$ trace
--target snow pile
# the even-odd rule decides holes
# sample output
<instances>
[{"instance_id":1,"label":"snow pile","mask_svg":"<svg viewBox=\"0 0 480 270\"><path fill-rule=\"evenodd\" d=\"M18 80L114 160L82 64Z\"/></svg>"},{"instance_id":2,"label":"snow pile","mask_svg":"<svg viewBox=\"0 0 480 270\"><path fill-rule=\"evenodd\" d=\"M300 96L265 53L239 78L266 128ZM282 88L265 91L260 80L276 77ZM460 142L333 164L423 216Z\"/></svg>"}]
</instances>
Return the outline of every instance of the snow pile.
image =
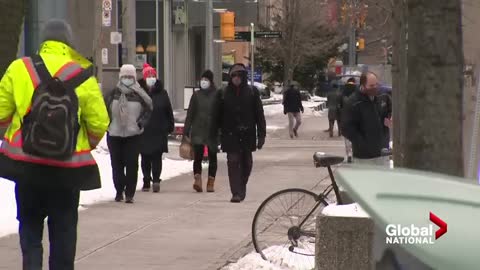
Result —
<instances>
[{"instance_id":1,"label":"snow pile","mask_svg":"<svg viewBox=\"0 0 480 270\"><path fill-rule=\"evenodd\" d=\"M332 216L353 217L369 217L369 215L362 209L358 203L352 203L354 204L342 205L335 205L331 204L327 206L322 210L322 214L328 216Z\"/></svg>"},{"instance_id":2,"label":"snow pile","mask_svg":"<svg viewBox=\"0 0 480 270\"><path fill-rule=\"evenodd\" d=\"M267 105L263 107L264 109L264 113L265 117L271 117L276 115L283 114L283 111L284 109L282 104L277 104L273 105Z\"/></svg>"},{"instance_id":3,"label":"snow pile","mask_svg":"<svg viewBox=\"0 0 480 270\"><path fill-rule=\"evenodd\" d=\"M314 96L312 98L311 96L311 101L314 102L326 102L327 100L327 98L326 97Z\"/></svg>"},{"instance_id":4,"label":"snow pile","mask_svg":"<svg viewBox=\"0 0 480 270\"><path fill-rule=\"evenodd\" d=\"M264 253L270 261L263 260L260 254L253 252L245 256L235 263L226 266L221 270L255 270L259 269L268 270L309 270L314 269L315 260L315 256L306 256L290 252L286 247L278 246L274 246L264 250ZM301 253L303 251L296 248L296 251ZM312 248L308 250L314 250L314 244L312 244ZM312 252L304 252L308 254ZM274 257L269 257L269 254Z\"/></svg>"},{"instance_id":5,"label":"snow pile","mask_svg":"<svg viewBox=\"0 0 480 270\"><path fill-rule=\"evenodd\" d=\"M80 205L79 210L86 210L88 206L96 203L108 201L113 201L116 192L114 186L112 176L112 172L109 153L105 137L98 146L92 153L98 164L100 170L102 185L100 189L88 191L82 191L80 197ZM0 206L2 210L0 213L0 237L17 232L18 224L16 218L16 205L14 191L14 183L8 180L0 179ZM162 180L167 180L192 171L192 162L183 160L175 160L164 158L163 161ZM139 167L137 190L141 189L143 182L143 177L140 166Z\"/></svg>"}]
</instances>

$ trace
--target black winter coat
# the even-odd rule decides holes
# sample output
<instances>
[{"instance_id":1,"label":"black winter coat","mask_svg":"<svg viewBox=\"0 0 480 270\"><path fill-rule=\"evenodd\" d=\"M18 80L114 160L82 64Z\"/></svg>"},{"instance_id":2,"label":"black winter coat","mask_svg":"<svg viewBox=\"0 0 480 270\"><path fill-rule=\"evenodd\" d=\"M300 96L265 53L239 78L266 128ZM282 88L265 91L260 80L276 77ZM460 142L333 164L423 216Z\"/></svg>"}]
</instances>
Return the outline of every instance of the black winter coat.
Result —
<instances>
[{"instance_id":1,"label":"black winter coat","mask_svg":"<svg viewBox=\"0 0 480 270\"><path fill-rule=\"evenodd\" d=\"M291 87L284 92L283 101L284 109L284 113L297 113L301 111L303 112L304 110L302 103L300 92L300 91L296 89Z\"/></svg>"},{"instance_id":2,"label":"black winter coat","mask_svg":"<svg viewBox=\"0 0 480 270\"><path fill-rule=\"evenodd\" d=\"M149 94L152 100L153 106L153 111L149 121L144 128L144 132L141 139L140 152L144 154L151 154L157 152L168 153L168 135L174 131L174 119L172 106L168 94L163 87L163 83L158 79L152 91L148 90L145 80L141 79L139 83Z\"/></svg>"},{"instance_id":3,"label":"black winter coat","mask_svg":"<svg viewBox=\"0 0 480 270\"><path fill-rule=\"evenodd\" d=\"M244 82L239 88L230 83L226 88L217 92L215 103L214 122L216 125L212 127L216 130L217 126L220 129L222 150L225 152L231 152L254 151L257 149L257 138L266 138L266 124L263 107L258 89L250 87Z\"/></svg>"},{"instance_id":4,"label":"black winter coat","mask_svg":"<svg viewBox=\"0 0 480 270\"><path fill-rule=\"evenodd\" d=\"M348 99L345 105L344 112L342 115L342 131L345 137L352 142L353 154L354 158L367 159L380 157L384 139L383 120L381 113L381 105L377 97L372 100L366 95L359 91L355 91Z\"/></svg>"}]
</instances>

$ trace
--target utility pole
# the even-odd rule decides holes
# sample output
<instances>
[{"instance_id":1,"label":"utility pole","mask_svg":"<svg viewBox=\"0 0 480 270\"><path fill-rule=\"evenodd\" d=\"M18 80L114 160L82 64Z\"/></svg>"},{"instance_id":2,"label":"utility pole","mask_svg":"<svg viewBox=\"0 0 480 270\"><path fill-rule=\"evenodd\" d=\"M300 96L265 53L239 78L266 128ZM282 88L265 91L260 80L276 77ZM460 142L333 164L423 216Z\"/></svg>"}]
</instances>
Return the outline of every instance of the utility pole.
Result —
<instances>
[{"instance_id":1,"label":"utility pole","mask_svg":"<svg viewBox=\"0 0 480 270\"><path fill-rule=\"evenodd\" d=\"M255 69L254 60L255 44L254 25L255 27L254 23L251 23L251 86L254 87L254 71Z\"/></svg>"},{"instance_id":2,"label":"utility pole","mask_svg":"<svg viewBox=\"0 0 480 270\"><path fill-rule=\"evenodd\" d=\"M99 85L102 86L103 76L103 71L102 54L101 50L102 44L101 45L102 35L102 20L103 12L102 1L95 1L94 10L93 9L94 19L94 30L93 49L93 53L92 58L93 56L94 62L95 72Z\"/></svg>"},{"instance_id":3,"label":"utility pole","mask_svg":"<svg viewBox=\"0 0 480 270\"><path fill-rule=\"evenodd\" d=\"M352 67L356 65L356 39L355 18L356 14L355 11L357 6L356 1L357 0L351 0L350 3L350 11L351 13L349 25L349 66Z\"/></svg>"},{"instance_id":4,"label":"utility pole","mask_svg":"<svg viewBox=\"0 0 480 270\"><path fill-rule=\"evenodd\" d=\"M171 72L172 68L171 61L172 54L171 45L172 36L171 29L171 0L163 0L164 8L164 35L163 39L164 49L164 64L163 68L164 72L164 85L166 90L170 97L170 99L174 100L176 98L172 95L174 94L173 87Z\"/></svg>"},{"instance_id":5,"label":"utility pole","mask_svg":"<svg viewBox=\"0 0 480 270\"><path fill-rule=\"evenodd\" d=\"M123 38L122 47L123 50L122 55L124 60L124 64L135 64L135 57L136 51L135 53L136 43L136 17L135 19L136 11L135 0L122 0L123 13L122 20L122 40Z\"/></svg>"},{"instance_id":6,"label":"utility pole","mask_svg":"<svg viewBox=\"0 0 480 270\"><path fill-rule=\"evenodd\" d=\"M206 33L205 48L206 51L205 64L206 69L209 69L213 71L213 0L207 0L206 11L206 27L205 29Z\"/></svg>"}]
</instances>

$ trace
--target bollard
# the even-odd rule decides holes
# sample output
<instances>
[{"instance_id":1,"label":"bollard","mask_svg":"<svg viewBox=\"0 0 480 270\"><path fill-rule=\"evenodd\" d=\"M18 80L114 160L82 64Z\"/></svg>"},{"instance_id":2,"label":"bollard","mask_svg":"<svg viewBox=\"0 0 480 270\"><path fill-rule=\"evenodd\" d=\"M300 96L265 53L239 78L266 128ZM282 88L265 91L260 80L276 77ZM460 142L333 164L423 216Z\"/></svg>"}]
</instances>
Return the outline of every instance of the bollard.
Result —
<instances>
[{"instance_id":1,"label":"bollard","mask_svg":"<svg viewBox=\"0 0 480 270\"><path fill-rule=\"evenodd\" d=\"M316 270L370 270L374 269L373 247L374 221L367 216L340 216L320 214L317 218L317 231L315 255L315 260ZM351 207L355 205L347 206L332 206L337 208L342 207Z\"/></svg>"}]
</instances>

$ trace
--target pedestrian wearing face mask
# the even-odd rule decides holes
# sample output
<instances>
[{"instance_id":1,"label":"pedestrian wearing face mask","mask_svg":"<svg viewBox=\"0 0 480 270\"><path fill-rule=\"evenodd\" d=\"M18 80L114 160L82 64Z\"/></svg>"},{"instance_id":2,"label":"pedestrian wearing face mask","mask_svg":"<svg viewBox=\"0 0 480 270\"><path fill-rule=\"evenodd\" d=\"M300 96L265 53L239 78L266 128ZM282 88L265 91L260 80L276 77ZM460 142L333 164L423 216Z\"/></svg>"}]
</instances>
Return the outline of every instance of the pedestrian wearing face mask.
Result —
<instances>
[{"instance_id":1,"label":"pedestrian wearing face mask","mask_svg":"<svg viewBox=\"0 0 480 270\"><path fill-rule=\"evenodd\" d=\"M190 137L194 150L194 162L193 166L194 178L193 189L198 192L203 192L202 179L202 162L205 145L208 149L208 158L209 162L208 179L206 189L207 192L214 192L214 186L217 169L217 156L218 144L217 133L212 128L212 121L213 105L217 90L214 83L212 71L207 70L201 75L200 89L193 94L190 100L187 116L184 129L184 136Z\"/></svg>"},{"instance_id":2,"label":"pedestrian wearing face mask","mask_svg":"<svg viewBox=\"0 0 480 270\"><path fill-rule=\"evenodd\" d=\"M141 165L143 176L143 184L142 191L148 192L152 186L153 193L160 193L160 187L162 167L162 159L163 153L168 153L168 134L172 133L174 129L174 120L172 106L167 92L164 88L162 81L158 80L156 70L148 64L144 64L143 71L143 79L139 80L139 83L152 100L153 106L153 111L149 120L145 127L140 141Z\"/></svg>"},{"instance_id":3,"label":"pedestrian wearing face mask","mask_svg":"<svg viewBox=\"0 0 480 270\"><path fill-rule=\"evenodd\" d=\"M342 114L342 130L346 138L351 141L353 150L354 163L356 159L361 160L379 158L383 147L384 135L384 117L382 113L380 101L377 96L378 88L378 80L376 75L371 72L361 74L360 83L360 90L355 92L349 97L344 105L344 110Z\"/></svg>"},{"instance_id":4,"label":"pedestrian wearing face mask","mask_svg":"<svg viewBox=\"0 0 480 270\"><path fill-rule=\"evenodd\" d=\"M230 71L230 80L227 87L218 93L215 102L214 122L216 126L213 128L219 128L221 132L221 140L222 150L227 153L227 158L229 181L232 194L231 203L238 203L242 201L246 198L247 186L252 169L253 161L252 152L262 149L265 142L266 132L266 124L263 107L260 97L259 91L254 87L248 86L247 70L243 64L234 64Z\"/></svg>"},{"instance_id":5,"label":"pedestrian wearing face mask","mask_svg":"<svg viewBox=\"0 0 480 270\"><path fill-rule=\"evenodd\" d=\"M125 198L125 203L133 203L137 183L138 173L138 160L140 149L140 135L144 132L144 128L148 122L153 108L151 99L138 83L136 79L136 68L132 65L123 65L120 70L119 77L119 81L115 89L110 93L106 99L106 103L111 121L108 131L107 142L110 153L113 179L116 191L115 201L120 202Z\"/></svg>"}]
</instances>

